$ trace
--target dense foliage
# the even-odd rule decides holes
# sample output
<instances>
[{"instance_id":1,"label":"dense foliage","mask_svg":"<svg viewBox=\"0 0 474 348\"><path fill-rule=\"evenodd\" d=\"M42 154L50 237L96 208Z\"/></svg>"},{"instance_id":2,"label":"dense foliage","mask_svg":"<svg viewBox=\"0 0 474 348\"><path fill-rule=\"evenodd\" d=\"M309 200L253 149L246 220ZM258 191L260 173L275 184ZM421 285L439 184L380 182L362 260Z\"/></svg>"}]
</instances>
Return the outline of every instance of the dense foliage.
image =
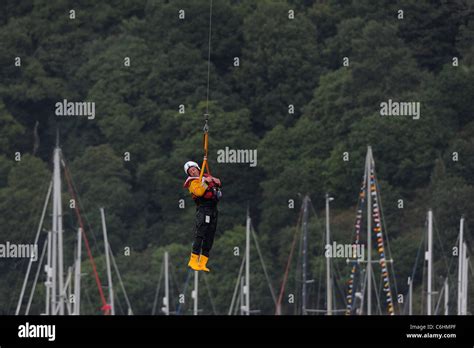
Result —
<instances>
[{"instance_id":1,"label":"dense foliage","mask_svg":"<svg viewBox=\"0 0 474 348\"><path fill-rule=\"evenodd\" d=\"M474 18L469 0L439 1L374 1L216 0L213 9L210 79L210 166L213 174L221 178L224 185L217 236L209 265L213 272L201 278L200 307L205 314L227 314L245 248L245 216L249 209L272 285L279 292L303 196L309 193L316 215L311 213L309 232L309 278L316 281L309 286L309 308L324 308L324 262L321 243L324 231L324 194L329 191L335 198L331 210L333 239L350 243L367 145L373 148L399 293L407 294L406 279L411 276L425 227L426 210L431 207L435 216L437 289L448 271L455 286L456 260L450 249L455 245L460 215L466 215L468 242L472 236L474 201ZM110 242L135 314L151 314L165 250L170 253L172 310L180 314L190 314L192 278L186 267L192 240L194 204L182 185L185 178L182 167L188 159L201 160L203 115L206 108L209 0L97 1L2 0L0 10L0 242L33 242L52 169L52 156L57 130L65 160L74 180L103 283L106 279L99 209L105 206ZM0 313L14 313L27 261L1 260L0 265ZM270 315L276 311L256 250L252 244L251 307ZM55 103L63 100L96 102L96 118L55 116ZM421 102L421 117L380 117L380 103L389 100ZM284 299L284 313L298 313L300 278L297 246ZM84 252L83 313L100 314L100 299ZM258 166L216 162L218 149L258 149ZM70 196L64 183L67 265L72 261L74 238L78 224L68 204ZM344 308L343 294L350 267L337 259L337 308ZM415 310L422 310L422 261L418 263L415 281ZM38 285L31 312L40 313L44 306L44 287ZM118 300L118 313L127 313L123 294L114 275ZM296 294L296 304L287 304L288 293ZM156 310L158 314L164 289L162 285ZM185 293L185 304L179 304L179 293ZM70 19L70 9L75 9L76 19ZM179 19L179 10L185 10L185 19ZM21 57L21 66L15 66L15 57ZM343 66L343 57L349 57L349 66ZM124 161L124 152L130 152L130 161ZM343 161L343 152L349 152L349 161ZM130 57L130 66L123 65L125 57ZM21 161L15 161L15 152L21 153ZM403 209L398 208L399 199L405 200ZM185 199L185 209L180 208L180 199ZM453 152L458 152L459 160L453 161ZM294 10L294 19L289 19L289 10Z\"/></svg>"}]
</instances>

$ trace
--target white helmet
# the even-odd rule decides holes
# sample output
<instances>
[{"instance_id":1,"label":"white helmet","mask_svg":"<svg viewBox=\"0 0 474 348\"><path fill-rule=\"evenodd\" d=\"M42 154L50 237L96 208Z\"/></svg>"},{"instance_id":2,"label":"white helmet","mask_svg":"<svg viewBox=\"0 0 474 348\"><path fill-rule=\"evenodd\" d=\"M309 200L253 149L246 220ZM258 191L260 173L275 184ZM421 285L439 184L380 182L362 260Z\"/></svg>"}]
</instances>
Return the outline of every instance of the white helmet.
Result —
<instances>
[{"instance_id":1,"label":"white helmet","mask_svg":"<svg viewBox=\"0 0 474 348\"><path fill-rule=\"evenodd\" d=\"M192 161L189 161L184 164L184 170L187 175L188 173L189 168L194 167L198 168L198 170L201 170L199 166L196 162Z\"/></svg>"}]
</instances>

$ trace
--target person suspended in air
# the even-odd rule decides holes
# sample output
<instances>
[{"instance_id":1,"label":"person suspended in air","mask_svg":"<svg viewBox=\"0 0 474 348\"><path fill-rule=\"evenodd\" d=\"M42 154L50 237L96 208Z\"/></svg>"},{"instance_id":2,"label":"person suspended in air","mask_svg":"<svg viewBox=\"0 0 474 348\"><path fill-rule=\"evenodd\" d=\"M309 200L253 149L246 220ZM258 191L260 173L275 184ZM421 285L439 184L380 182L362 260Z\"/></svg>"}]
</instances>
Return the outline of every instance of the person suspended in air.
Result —
<instances>
[{"instance_id":1,"label":"person suspended in air","mask_svg":"<svg viewBox=\"0 0 474 348\"><path fill-rule=\"evenodd\" d=\"M203 271L208 272L207 263L209 259L209 255L212 247L217 226L218 212L217 205L222 195L221 189L222 185L220 180L203 171L196 162L189 161L184 164L184 171L188 176L183 186L188 189L196 205L196 211L194 231L194 240L192 246L192 250L188 266L195 271ZM202 168L207 167L207 163L205 161Z\"/></svg>"}]
</instances>

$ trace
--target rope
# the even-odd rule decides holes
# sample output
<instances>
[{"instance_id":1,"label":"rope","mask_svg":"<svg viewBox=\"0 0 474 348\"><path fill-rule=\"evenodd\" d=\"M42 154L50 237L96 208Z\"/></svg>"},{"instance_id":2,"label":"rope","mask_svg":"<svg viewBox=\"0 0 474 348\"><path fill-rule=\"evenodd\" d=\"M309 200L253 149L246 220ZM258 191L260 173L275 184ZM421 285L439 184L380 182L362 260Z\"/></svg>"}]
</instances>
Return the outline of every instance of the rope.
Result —
<instances>
[{"instance_id":1,"label":"rope","mask_svg":"<svg viewBox=\"0 0 474 348\"><path fill-rule=\"evenodd\" d=\"M211 174L209 168L207 159L208 155L208 136L209 126L208 122L209 118L209 104L210 82L210 76L211 54L212 20L212 7L214 1L210 0L209 15L208 43L208 51L207 74L206 99L206 111L204 115L205 123L203 128L204 136L203 142L204 152L204 157L199 178L201 182L204 173L204 170L207 170L208 174Z\"/></svg>"},{"instance_id":2,"label":"rope","mask_svg":"<svg viewBox=\"0 0 474 348\"><path fill-rule=\"evenodd\" d=\"M95 262L91 252L88 239L85 233L84 225L80 211L79 204L75 204L75 212L80 226L82 230L82 234L85 244L88 255L92 268L97 287L98 289L102 304L101 310L107 315L110 314L110 305L108 305L103 291L101 282L97 271ZM65 175L68 186L69 191L74 200L77 202L76 194L72 188L71 180L69 170L64 163Z\"/></svg>"},{"instance_id":3,"label":"rope","mask_svg":"<svg viewBox=\"0 0 474 348\"><path fill-rule=\"evenodd\" d=\"M210 173L211 175L209 168L207 159L208 155L208 133L206 130L204 133L203 145L204 151L204 157L203 162L201 166L201 168L199 180L201 183L204 173L205 168L210 176Z\"/></svg>"},{"instance_id":4,"label":"rope","mask_svg":"<svg viewBox=\"0 0 474 348\"><path fill-rule=\"evenodd\" d=\"M209 111L208 107L209 105L209 101L210 81L210 74L211 54L211 42L212 22L212 6L213 2L214 1L210 0L209 18L209 22L208 43L208 59L207 80L207 84L206 105L206 115L205 113L206 119L206 123L205 127L207 126L207 123ZM207 133L206 128L205 130Z\"/></svg>"}]
</instances>

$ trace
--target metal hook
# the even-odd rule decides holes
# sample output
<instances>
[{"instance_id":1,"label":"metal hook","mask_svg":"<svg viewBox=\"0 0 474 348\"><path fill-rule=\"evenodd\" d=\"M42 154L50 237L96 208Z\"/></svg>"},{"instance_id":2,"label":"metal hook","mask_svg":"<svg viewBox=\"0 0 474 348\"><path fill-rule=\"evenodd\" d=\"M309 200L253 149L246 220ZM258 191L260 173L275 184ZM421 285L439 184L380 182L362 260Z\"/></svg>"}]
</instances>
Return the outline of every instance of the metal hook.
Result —
<instances>
[{"instance_id":1,"label":"metal hook","mask_svg":"<svg viewBox=\"0 0 474 348\"><path fill-rule=\"evenodd\" d=\"M208 132L209 128L208 122L209 114L207 113L204 114L205 118L205 124L203 130L204 132Z\"/></svg>"}]
</instances>

